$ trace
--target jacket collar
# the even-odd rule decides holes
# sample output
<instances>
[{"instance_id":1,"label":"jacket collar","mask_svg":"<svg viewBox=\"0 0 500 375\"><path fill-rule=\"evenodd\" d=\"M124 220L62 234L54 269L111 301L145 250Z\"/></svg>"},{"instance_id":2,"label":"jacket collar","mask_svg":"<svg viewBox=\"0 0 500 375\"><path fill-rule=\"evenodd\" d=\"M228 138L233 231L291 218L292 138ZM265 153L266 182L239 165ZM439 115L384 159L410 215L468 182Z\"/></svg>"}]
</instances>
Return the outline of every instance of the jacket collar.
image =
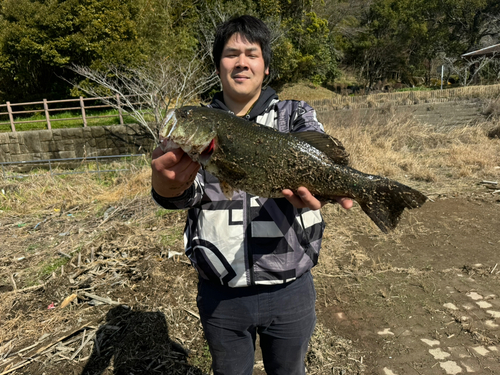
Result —
<instances>
[{"instance_id":1,"label":"jacket collar","mask_svg":"<svg viewBox=\"0 0 500 375\"><path fill-rule=\"evenodd\" d=\"M267 87L262 90L260 95L258 99L255 103L249 114L245 118L252 121L258 116L264 113L273 99L279 99L274 89ZM211 107L227 111L232 113L226 105L225 105L222 92L217 92L214 96L210 105Z\"/></svg>"}]
</instances>

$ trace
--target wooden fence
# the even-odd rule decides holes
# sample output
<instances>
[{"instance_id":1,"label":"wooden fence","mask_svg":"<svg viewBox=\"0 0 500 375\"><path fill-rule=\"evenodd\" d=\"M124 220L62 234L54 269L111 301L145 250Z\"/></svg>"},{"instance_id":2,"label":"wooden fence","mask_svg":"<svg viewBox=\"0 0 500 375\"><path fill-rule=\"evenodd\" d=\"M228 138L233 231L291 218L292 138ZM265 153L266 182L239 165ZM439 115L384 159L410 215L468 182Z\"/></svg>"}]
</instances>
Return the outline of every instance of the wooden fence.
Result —
<instances>
[{"instance_id":1,"label":"wooden fence","mask_svg":"<svg viewBox=\"0 0 500 375\"><path fill-rule=\"evenodd\" d=\"M52 129L51 122L69 120L82 120L84 127L87 127L87 118L94 118L119 117L120 126L124 124L123 117L131 115L122 112L119 95L117 94L116 96L91 98L85 98L81 97L77 99L71 99L48 101L44 98L43 101L23 103L11 103L8 101L4 104L0 104L0 111L4 108L6 108L7 112L0 112L0 115L8 115L10 121L6 122L0 122L0 125L10 124L12 133L16 131L15 124L46 122L48 129ZM118 110L118 114L114 115L100 115L86 116L86 110L108 108L113 108L110 104L94 105L85 105L85 102L91 101L104 100L116 100ZM56 112L60 111L80 111L81 116L77 117L63 118L50 118L50 112ZM43 113L45 114L45 120L14 120L14 115L25 114L32 113L30 114ZM14 106L35 106L37 105L43 105L43 109L22 110L16 111L12 110ZM58 108L49 108L49 105L60 103L77 103L77 106L64 107Z\"/></svg>"},{"instance_id":2,"label":"wooden fence","mask_svg":"<svg viewBox=\"0 0 500 375\"><path fill-rule=\"evenodd\" d=\"M0 112L0 115L8 115L9 122L0 122L0 125L10 124L11 130L16 131L16 124L26 123L47 122L47 128L51 130L51 122L57 121L81 119L85 128L88 118L118 117L120 125L124 125L123 116L130 116L121 109L119 95L107 97L68 99L51 101L43 100L44 101L25 103L12 103L0 104L0 111L5 107L8 112ZM411 91L354 96L338 96L327 99L308 101L318 111L328 111L346 108L358 108L379 107L388 104L402 105L417 104L421 102L441 102L457 100L464 100L474 98L498 98L500 94L500 84L495 85L462 87L443 90L421 91ZM86 116L86 109L112 108L110 104L94 105L85 105L86 101L104 100L115 100L118 108L118 115L100 115ZM45 113L45 120L14 120L14 115L41 112ZM81 116L68 118L50 118L50 112L63 111L80 111ZM30 106L43 104L43 109L13 111L13 106ZM58 103L78 103L78 106L59 108L49 108L49 105Z\"/></svg>"}]
</instances>

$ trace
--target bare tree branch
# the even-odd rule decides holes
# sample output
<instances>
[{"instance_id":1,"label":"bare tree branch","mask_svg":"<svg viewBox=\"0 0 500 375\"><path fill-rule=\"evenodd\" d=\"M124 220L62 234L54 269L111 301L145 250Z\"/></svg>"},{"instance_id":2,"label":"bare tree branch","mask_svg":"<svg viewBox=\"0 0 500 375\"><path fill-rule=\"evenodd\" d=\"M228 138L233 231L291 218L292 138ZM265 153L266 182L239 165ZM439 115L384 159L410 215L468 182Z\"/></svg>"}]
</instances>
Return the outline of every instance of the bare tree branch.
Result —
<instances>
[{"instance_id":1,"label":"bare tree branch","mask_svg":"<svg viewBox=\"0 0 500 375\"><path fill-rule=\"evenodd\" d=\"M94 84L80 84L76 86L90 96L99 97L114 95L119 95L121 110L132 116L137 122L148 130L156 142L158 141L158 132L164 120L167 109L180 107L192 101L202 93L210 88L217 82L218 78L214 70L207 69L203 62L207 57L206 52L194 56L189 60L180 61L167 57L153 61L143 67L135 68L110 66L107 71L99 71L83 66L73 65L72 70L86 78ZM101 99L114 108L118 107L117 102L111 99Z\"/></svg>"},{"instance_id":2,"label":"bare tree branch","mask_svg":"<svg viewBox=\"0 0 500 375\"><path fill-rule=\"evenodd\" d=\"M483 68L492 62L496 60L496 52L491 55L485 56L480 56L476 58L470 58L466 59L453 57L444 57L445 66L449 69L452 74L456 74L459 78L459 82L464 86L467 86L473 83Z\"/></svg>"}]
</instances>

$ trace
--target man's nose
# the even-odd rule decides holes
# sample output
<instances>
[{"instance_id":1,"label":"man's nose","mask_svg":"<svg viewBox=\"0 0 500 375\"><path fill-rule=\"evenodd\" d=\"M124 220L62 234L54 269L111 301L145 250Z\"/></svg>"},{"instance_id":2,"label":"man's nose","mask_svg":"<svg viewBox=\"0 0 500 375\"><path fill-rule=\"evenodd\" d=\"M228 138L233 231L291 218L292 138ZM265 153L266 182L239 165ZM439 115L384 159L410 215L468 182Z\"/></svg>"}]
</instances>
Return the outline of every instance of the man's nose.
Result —
<instances>
[{"instance_id":1,"label":"man's nose","mask_svg":"<svg viewBox=\"0 0 500 375\"><path fill-rule=\"evenodd\" d=\"M248 58L244 54L240 54L238 58L236 63L236 67L239 68L248 68Z\"/></svg>"}]
</instances>

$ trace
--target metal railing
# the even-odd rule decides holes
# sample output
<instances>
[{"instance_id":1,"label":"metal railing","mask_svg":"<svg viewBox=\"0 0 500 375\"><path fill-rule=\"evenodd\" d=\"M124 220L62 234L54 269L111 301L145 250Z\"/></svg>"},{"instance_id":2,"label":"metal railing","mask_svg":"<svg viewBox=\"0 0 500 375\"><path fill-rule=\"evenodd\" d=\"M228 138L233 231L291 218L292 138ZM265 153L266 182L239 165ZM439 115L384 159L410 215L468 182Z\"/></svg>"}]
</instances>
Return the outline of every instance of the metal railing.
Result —
<instances>
[{"instance_id":1,"label":"metal railing","mask_svg":"<svg viewBox=\"0 0 500 375\"><path fill-rule=\"evenodd\" d=\"M127 154L125 155L99 156L81 157L72 158L50 159L36 160L13 162L0 162L2 169L2 176L4 179L9 178L25 178L29 176L36 176L47 175L39 173L31 174L19 174L9 175L7 170L9 166L21 166L34 165L39 166L40 164L48 167L51 176L60 175L85 174L86 173L98 173L99 178L101 173L112 172L117 172L128 171L128 168L114 169L101 169L102 164L107 164L101 161L101 165L99 163L99 160L104 160L108 161L112 159L131 158L136 158L140 157L145 158L146 154ZM55 164L76 162L77 160L81 164L95 161L97 170L85 170L79 171L71 170L59 172L54 171Z\"/></svg>"}]
</instances>

